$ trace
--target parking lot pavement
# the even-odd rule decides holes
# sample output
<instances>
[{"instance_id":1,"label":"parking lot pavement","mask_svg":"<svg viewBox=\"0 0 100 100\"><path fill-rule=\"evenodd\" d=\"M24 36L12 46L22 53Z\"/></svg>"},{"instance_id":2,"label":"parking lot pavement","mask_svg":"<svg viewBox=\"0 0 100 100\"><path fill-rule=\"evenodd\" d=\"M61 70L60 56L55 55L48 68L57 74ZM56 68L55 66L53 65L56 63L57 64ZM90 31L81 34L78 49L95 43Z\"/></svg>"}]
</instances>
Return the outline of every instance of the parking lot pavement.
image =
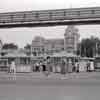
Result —
<instances>
[{"instance_id":1,"label":"parking lot pavement","mask_svg":"<svg viewBox=\"0 0 100 100\"><path fill-rule=\"evenodd\" d=\"M12 73L0 72L0 80L4 80L7 79L7 80L13 77L13 75L16 79L17 80L21 80L25 79L29 80L36 79L75 79L90 78L94 78L92 77L96 78L100 78L100 73L98 72L92 72L86 73L88 72L73 73L68 73L64 76L59 73L52 73L48 76L47 77L44 73L40 72L26 73L16 73L16 75L10 74Z\"/></svg>"}]
</instances>

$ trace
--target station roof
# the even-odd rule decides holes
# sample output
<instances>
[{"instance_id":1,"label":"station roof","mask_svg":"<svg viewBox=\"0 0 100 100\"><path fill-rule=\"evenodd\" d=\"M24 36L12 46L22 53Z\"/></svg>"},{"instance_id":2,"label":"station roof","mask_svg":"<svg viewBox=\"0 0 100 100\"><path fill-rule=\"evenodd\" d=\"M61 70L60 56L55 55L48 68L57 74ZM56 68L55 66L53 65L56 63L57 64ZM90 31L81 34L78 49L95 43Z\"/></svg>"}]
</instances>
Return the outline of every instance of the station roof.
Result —
<instances>
[{"instance_id":1,"label":"station roof","mask_svg":"<svg viewBox=\"0 0 100 100\"><path fill-rule=\"evenodd\" d=\"M26 58L30 56L28 56L23 52L11 52L13 53L9 53L2 57L11 58L19 57L22 58Z\"/></svg>"},{"instance_id":2,"label":"station roof","mask_svg":"<svg viewBox=\"0 0 100 100\"><path fill-rule=\"evenodd\" d=\"M79 57L77 55L73 53L69 53L65 51L61 51L63 52L55 53L51 56L54 57Z\"/></svg>"}]
</instances>

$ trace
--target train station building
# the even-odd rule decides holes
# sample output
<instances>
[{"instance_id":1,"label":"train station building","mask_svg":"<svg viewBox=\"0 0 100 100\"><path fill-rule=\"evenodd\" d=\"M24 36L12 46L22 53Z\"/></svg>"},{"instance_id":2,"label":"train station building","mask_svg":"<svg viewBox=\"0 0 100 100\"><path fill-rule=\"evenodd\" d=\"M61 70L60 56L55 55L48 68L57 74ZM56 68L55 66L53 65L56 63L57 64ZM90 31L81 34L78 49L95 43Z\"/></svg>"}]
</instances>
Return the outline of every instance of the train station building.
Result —
<instances>
[{"instance_id":1,"label":"train station building","mask_svg":"<svg viewBox=\"0 0 100 100\"><path fill-rule=\"evenodd\" d=\"M31 49L32 53L34 56L38 56L42 54L50 54L50 55L54 53L64 51L74 53L76 53L77 49L77 46L79 42L79 38L80 36L78 32L78 30L75 26L71 25L69 25L66 29L64 34L64 38L62 38L56 39L58 38L54 39L45 39L45 38L40 36L36 36L32 41L32 45Z\"/></svg>"}]
</instances>

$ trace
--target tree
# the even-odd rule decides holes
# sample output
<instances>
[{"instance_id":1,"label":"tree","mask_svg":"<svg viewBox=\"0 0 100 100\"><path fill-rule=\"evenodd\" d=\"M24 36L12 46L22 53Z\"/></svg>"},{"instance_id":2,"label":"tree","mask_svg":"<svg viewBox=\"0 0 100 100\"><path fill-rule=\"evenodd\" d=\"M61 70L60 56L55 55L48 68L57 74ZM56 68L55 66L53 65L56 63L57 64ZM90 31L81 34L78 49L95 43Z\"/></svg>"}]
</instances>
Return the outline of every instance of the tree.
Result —
<instances>
[{"instance_id":1,"label":"tree","mask_svg":"<svg viewBox=\"0 0 100 100\"><path fill-rule=\"evenodd\" d=\"M100 42L99 38L91 36L90 38L82 39L81 43L80 44L80 48L79 46L77 51L78 55L81 50L81 56L92 57L96 55L98 53L100 53L100 49L99 46Z\"/></svg>"},{"instance_id":2,"label":"tree","mask_svg":"<svg viewBox=\"0 0 100 100\"><path fill-rule=\"evenodd\" d=\"M10 49L18 49L18 46L13 43L5 43L2 48L3 49L7 49L5 50Z\"/></svg>"},{"instance_id":3,"label":"tree","mask_svg":"<svg viewBox=\"0 0 100 100\"><path fill-rule=\"evenodd\" d=\"M24 49L30 50L31 49L31 45L30 44L26 44L28 45L24 46Z\"/></svg>"}]
</instances>

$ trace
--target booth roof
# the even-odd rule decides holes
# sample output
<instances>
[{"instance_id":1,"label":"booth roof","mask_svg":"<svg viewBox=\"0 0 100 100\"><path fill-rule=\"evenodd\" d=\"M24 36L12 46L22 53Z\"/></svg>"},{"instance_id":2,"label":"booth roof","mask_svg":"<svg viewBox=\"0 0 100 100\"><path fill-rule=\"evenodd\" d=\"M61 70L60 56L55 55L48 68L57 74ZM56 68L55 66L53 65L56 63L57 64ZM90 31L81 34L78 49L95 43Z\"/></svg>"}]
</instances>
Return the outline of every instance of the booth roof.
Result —
<instances>
[{"instance_id":1,"label":"booth roof","mask_svg":"<svg viewBox=\"0 0 100 100\"><path fill-rule=\"evenodd\" d=\"M49 55L51 58L51 55L45 54L41 54L37 56L32 56L32 59L44 58L46 59Z\"/></svg>"},{"instance_id":2,"label":"booth roof","mask_svg":"<svg viewBox=\"0 0 100 100\"><path fill-rule=\"evenodd\" d=\"M12 52L14 53L9 53L4 56L5 57L30 57L28 56L23 52Z\"/></svg>"},{"instance_id":3,"label":"booth roof","mask_svg":"<svg viewBox=\"0 0 100 100\"><path fill-rule=\"evenodd\" d=\"M54 57L79 57L77 55L73 53L69 53L65 51L61 51L63 52L55 53L51 56Z\"/></svg>"}]
</instances>

